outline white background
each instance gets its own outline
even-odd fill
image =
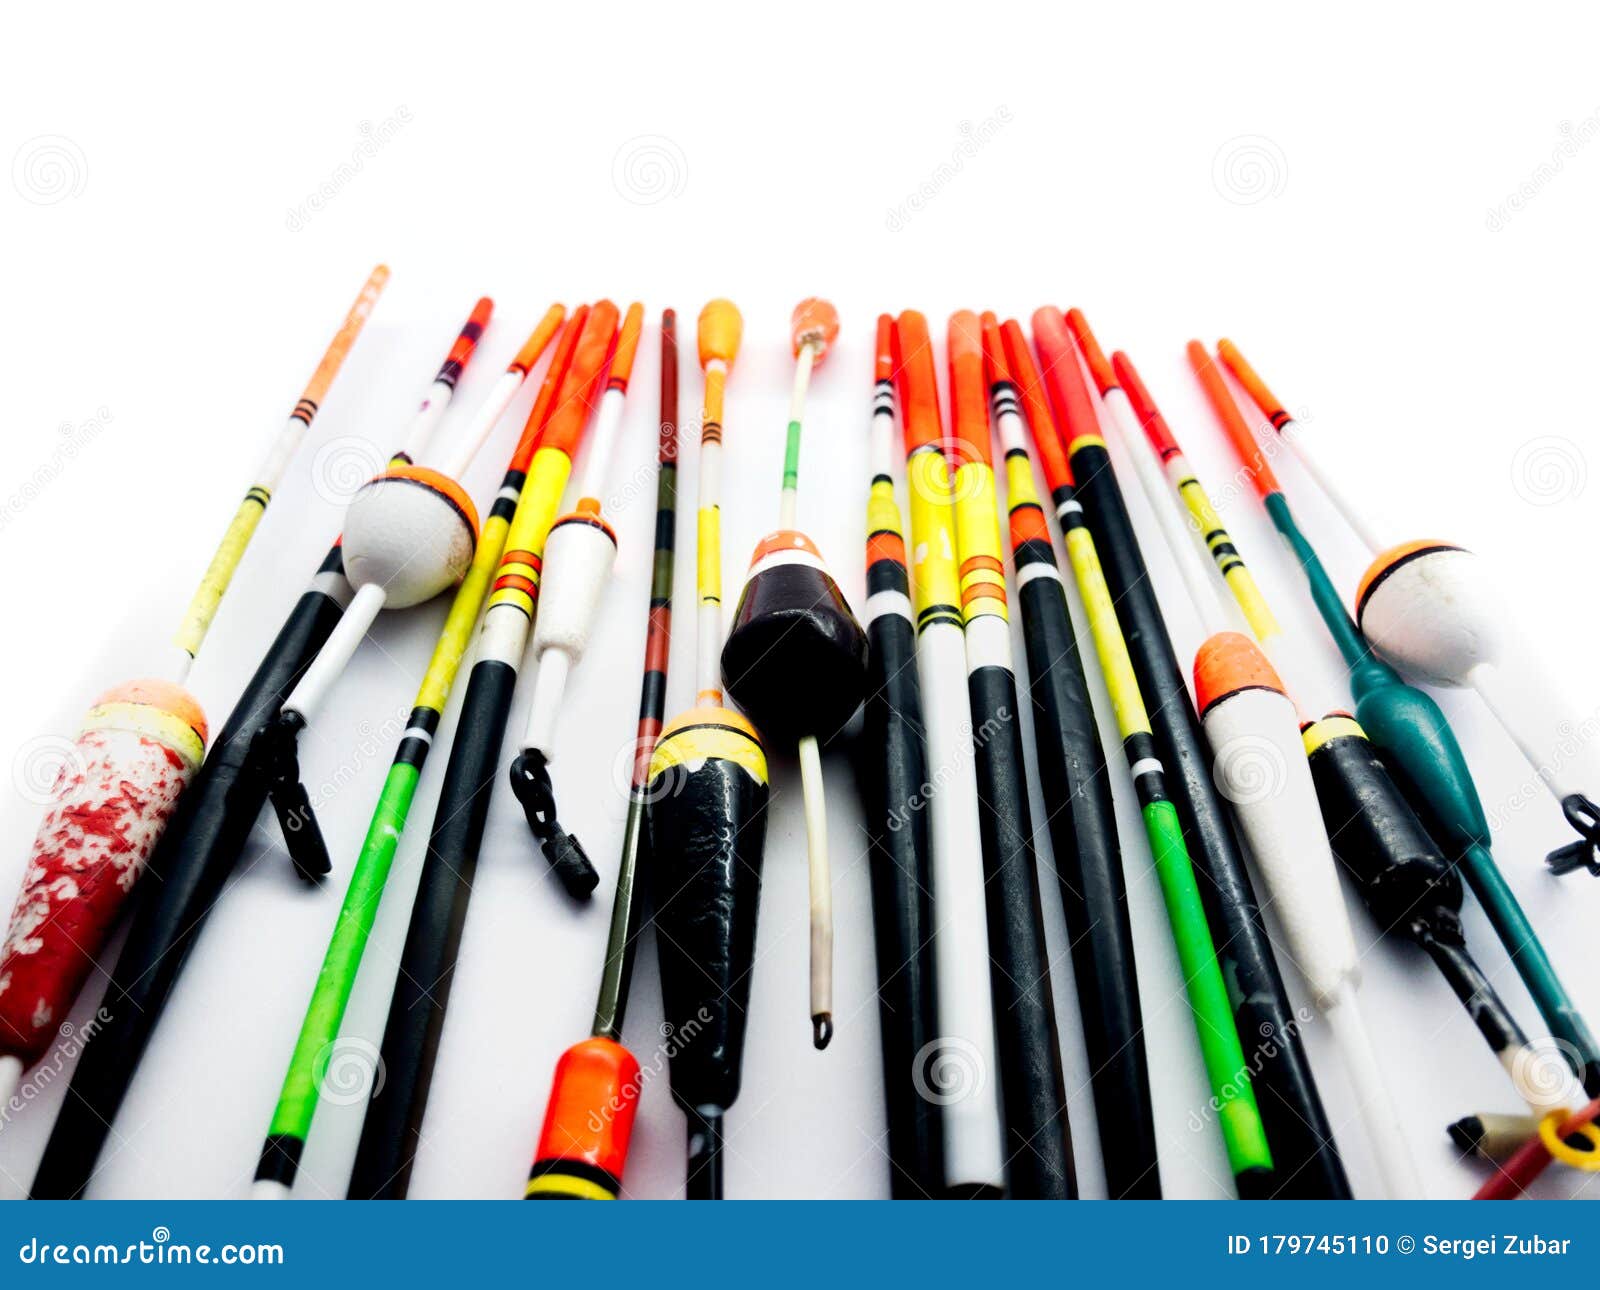
[[[747,321],[727,414],[724,571],[730,582],[776,513],[793,302],[824,293],[840,307],[842,339],[814,383],[802,464],[801,518],[860,604],[872,323],[878,311],[923,308],[940,338],[950,309],[1082,305],[1108,347],[1128,348],[1214,492],[1235,468],[1184,361],[1184,341],[1230,334],[1406,536],[1448,536],[1481,550],[1505,578],[1506,611],[1540,647],[1576,715],[1597,711],[1593,363],[1600,342],[1593,249],[1600,172],[1592,8],[1344,5],[1336,22],[1284,6],[1085,6],[641,5],[586,7],[277,4],[269,12],[33,6],[10,14],[0,118],[7,409],[0,479],[7,789],[0,885],[14,888],[39,811],[16,791],[37,738],[68,733],[98,689],[152,668],[253,468],[365,273],[382,258],[395,276],[258,533],[191,680],[216,727],[341,522],[325,446],[359,437],[374,458],[388,449],[475,297],[491,292],[500,307],[456,407],[475,404],[551,300],[643,299],[650,319],[623,434],[619,475],[648,471],[654,442],[657,314],[671,304],[683,319],[685,418],[696,412],[692,321],[707,297],[731,295]],[[364,737],[407,708],[445,607],[442,602],[382,620],[305,749],[309,778],[354,775],[324,817],[339,876],[318,892],[296,882],[267,817],[197,945],[120,1116],[93,1195],[241,1197],[393,739]],[[776,768],[744,1095],[730,1116],[730,1195],[872,1197],[886,1190],[868,881],[852,784],[831,765],[839,1027],[829,1052],[812,1051],[806,1014],[803,826],[793,766]],[[495,799],[413,1195],[519,1195],[556,1056],[587,1029],[609,900],[576,913],[547,875],[508,793]],[[1454,1159],[1443,1125],[1467,1111],[1514,1108],[1510,1088],[1440,979],[1411,948],[1383,945],[1351,896],[1371,1020],[1431,1195],[1467,1195],[1483,1173]],[[613,767],[634,726],[651,530],[649,483],[618,516],[622,554],[599,640],[576,680],[560,763],[571,820],[610,884],[625,802]],[[1546,878],[1539,857],[1567,836],[1556,809],[1473,695],[1442,695],[1496,819],[1497,855],[1582,1007],[1600,1022],[1594,882]],[[1176,1197],[1226,1193],[1221,1143],[1186,1123],[1207,1094],[1155,881],[1117,774],[1166,1189]],[[444,756],[429,766],[345,1026],[348,1035],[378,1039]],[[1235,491],[1224,516],[1268,595],[1342,701],[1337,661],[1253,498]],[[1044,891],[1083,1192],[1098,1194],[1098,1150],[1056,888]],[[668,1196],[681,1190],[681,1121],[661,1080],[645,1094],[627,1179],[630,1195]],[[1366,554],[1290,461],[1282,483],[1342,590],[1353,590]],[[301,1193],[342,1195],[362,1105],[322,1107],[302,1173]],[[1375,1173],[1323,1026],[1307,1040],[1358,1192],[1372,1194]],[[0,1182],[27,1184],[61,1093],[59,1083],[0,1133]],[[1181,657],[1202,638],[1146,507],[1123,475]],[[670,709],[691,699],[693,561],[682,558]],[[652,946],[644,948],[627,1037],[648,1059],[661,1020]],[[1530,1029],[1537,1014],[1471,902],[1467,930],[1486,968]],[[521,421],[510,417],[466,479],[487,501]],[[693,453],[687,453],[679,541],[692,551]],[[1579,1175],[1550,1173],[1540,1194],[1583,1191]]]

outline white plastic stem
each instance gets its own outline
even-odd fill
[[[358,589],[350,605],[323,646],[283,705],[284,711],[296,711],[309,723],[318,711],[383,608],[387,593],[381,585],[369,583]]]
[[[555,729],[572,663],[570,655],[564,650],[552,647],[544,651],[539,657],[528,726],[523,743],[524,748],[537,749],[548,759],[553,755]]]
[[[1369,1033],[1360,1012],[1353,983],[1346,985],[1334,1002],[1323,1011],[1335,1036],[1363,1118],[1389,1199],[1422,1199],[1422,1184],[1404,1134],[1404,1128],[1388,1088]]]
[[[2,1055],[0,1059],[0,1128],[9,1120],[9,1105],[19,1085],[24,1068],[20,1059],[11,1055]]]
[[[447,477],[456,479],[465,471],[482,448],[496,425],[526,379],[526,374],[519,369],[511,369],[501,375],[487,397],[474,413],[455,449],[438,468]]]
[[[1365,506],[1357,503],[1338,483],[1336,474],[1329,470],[1326,462],[1312,445],[1312,438],[1291,418],[1277,432],[1352,528],[1373,553],[1379,553],[1396,544],[1398,531],[1369,504]]]
[[[789,424],[803,424],[803,412],[810,379],[815,363],[816,348],[811,344],[803,344],[797,355],[789,412]],[[786,479],[780,497],[779,529],[794,529],[797,521],[797,480],[792,484]],[[785,457],[787,464],[787,447]]]
[[[256,1201],[282,1201],[291,1199],[291,1189],[283,1183],[272,1180],[256,1180],[252,1185],[249,1199]]]
[[[1473,668],[1465,679],[1477,692],[1558,801],[1572,794],[1582,794],[1600,802],[1600,768],[1596,758],[1595,736],[1576,725],[1550,687],[1539,662],[1525,657],[1511,660],[1511,664],[1482,663]],[[1515,648],[1507,635],[1506,648]]]
[[[799,740],[798,749],[807,837],[810,925],[810,993],[811,1015],[816,1017],[832,1013],[833,931],[830,867],[821,755],[817,737],[808,735]]]
[[[436,381],[431,384],[422,401],[407,427],[399,454],[414,462],[425,455],[435,432],[454,395],[454,387],[446,382]]]
[[[590,437],[589,451],[580,483],[579,497],[600,500],[615,452],[626,395],[623,389],[608,389],[602,397],[596,416],[595,425]]]

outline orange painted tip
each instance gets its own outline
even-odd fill
[[[1077,351],[1060,310],[1050,305],[1034,311],[1033,330],[1044,372],[1044,382],[1059,425],[1063,427],[1069,454],[1083,439],[1100,438],[1099,420],[1078,360]]]
[[[1118,384],[1112,365],[1107,360],[1082,311],[1073,307],[1066,313],[1066,323],[1084,356],[1099,393],[1104,396]]]
[[[1118,351],[1112,357],[1114,373],[1126,393],[1150,442],[1162,459],[1181,451],[1180,447],[1133,364],[1125,353]]]
[[[480,298],[475,305],[469,318],[469,323],[475,323],[482,327],[486,327],[492,316],[494,308],[494,302],[491,297],[485,296]]]
[[[389,465],[373,482],[385,479],[397,479],[409,481],[423,486],[439,494],[451,503],[468,524],[475,540],[479,534],[479,516],[470,496],[458,482],[438,471],[427,467],[406,463]]]
[[[561,327],[566,315],[565,307],[558,303],[550,306],[510,364],[510,369],[526,373],[530,371]]]
[[[876,327],[874,381],[879,382],[892,379],[894,371],[893,342],[894,321],[891,315],[885,313],[878,316]]]
[[[595,401],[595,394],[612,350],[618,322],[618,310],[610,300],[602,300],[590,307],[542,432],[542,447],[561,450],[570,458],[576,451]]]
[[[991,311],[987,311],[981,316],[983,353],[987,380],[991,386],[1002,382],[1011,383],[1012,379],[996,315]]]
[[[931,445],[939,446],[943,439],[933,348],[925,317],[918,311],[904,311],[897,318],[893,331],[894,361],[902,417],[903,437],[907,454]]]
[[[777,530],[764,537],[756,546],[750,563],[752,567],[767,557],[794,551],[801,551],[819,560],[822,558],[819,550],[806,535],[794,530]]]
[[[97,697],[92,706],[97,707],[109,704],[127,704],[151,707],[178,719],[193,730],[203,745],[208,737],[208,726],[202,709],[197,699],[183,687],[167,680],[154,678],[144,678],[129,681],[108,690]]]
[[[612,384],[619,382],[625,387],[629,379],[641,336],[644,316],[644,306],[639,301],[630,304],[622,321],[620,331],[617,336],[609,371],[609,380]]]
[[[1197,653],[1194,665],[1196,704],[1202,714],[1215,704],[1245,690],[1264,689],[1284,694],[1283,684],[1257,644],[1241,633],[1224,631],[1208,638]]]
[[[1007,320],[1002,329],[1002,339],[1014,382],[1031,430],[1037,457],[1045,474],[1048,487],[1052,492],[1073,485],[1073,474],[1047,401],[1044,388],[1024,333],[1016,320]]]
[[[989,431],[988,402],[985,394],[981,326],[978,315],[967,309],[951,314],[947,328],[947,353],[949,368],[949,394],[952,410],[952,441],[946,447],[953,469],[969,462],[989,460]]]
[[[1403,543],[1385,551],[1376,557],[1360,579],[1355,597],[1356,619],[1360,621],[1369,595],[1374,588],[1397,566],[1424,555],[1437,552],[1452,552],[1464,550],[1457,545],[1434,539],[1424,539]]]
[[[536,1164],[547,1166],[559,1161],[577,1162],[601,1173],[607,1181],[606,1191],[621,1184],[638,1103],[639,1062],[624,1046],[604,1037],[591,1037],[569,1048],[558,1061],[551,1094],[538,1143]]]
[[[1231,340],[1224,338],[1218,343],[1218,353],[1222,362],[1229,369],[1264,416],[1278,429],[1290,419],[1282,404],[1248,363]]]
[[[585,304],[576,308],[561,333],[526,422],[512,462],[512,468],[526,470],[537,447],[568,368],[578,339],[582,333],[589,313],[589,306]]]
[[[720,361],[731,367],[738,353],[742,338],[742,317],[736,306],[725,298],[710,300],[703,308],[698,318],[698,355],[702,369],[713,361]]]
[[[1187,345],[1188,358],[1226,435],[1235,448],[1260,495],[1266,497],[1282,490],[1254,434],[1242,414],[1217,365],[1200,342],[1192,340]]]
[[[796,357],[806,345],[812,346],[814,359],[819,364],[830,349],[839,332],[839,318],[835,308],[829,301],[809,296],[797,305],[791,314],[791,342]]]

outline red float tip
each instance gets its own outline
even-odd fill
[[[908,454],[924,447],[941,444],[943,438],[932,345],[925,317],[919,311],[907,310],[898,315],[893,332],[893,364],[901,409],[904,442]]]
[[[1125,353],[1118,351],[1113,355],[1112,363],[1117,378],[1126,392],[1149,441],[1163,459],[1181,449],[1136,369]]]
[[[1044,371],[1044,381],[1059,424],[1063,427],[1069,455],[1079,441],[1086,438],[1100,439],[1099,421],[1078,361],[1076,346],[1070,335],[1061,311],[1052,305],[1035,310],[1033,317],[1034,336]]]
[[[949,394],[952,411],[952,441],[946,450],[953,470],[973,461],[990,461],[988,403],[985,391],[981,325],[978,315],[967,309],[951,314],[947,328],[947,355],[949,367]]]
[[[1231,340],[1224,338],[1218,343],[1218,353],[1222,362],[1232,373],[1243,389],[1275,429],[1280,429],[1284,423],[1291,419],[1281,403],[1248,363]]]
[[[1082,311],[1074,307],[1066,313],[1066,324],[1085,357],[1090,372],[1102,397],[1118,385],[1118,381]]]
[[[1037,456],[1051,492],[1073,485],[1072,471],[1047,401],[1043,385],[1023,331],[1016,320],[1007,320],[1002,329],[1002,339],[1010,370],[1032,434]]]
[[[885,313],[878,316],[876,327],[874,376],[875,383],[892,379],[894,372],[893,334],[894,328],[894,321],[891,315]]]
[[[992,387],[1000,382],[1013,383],[997,318],[993,312],[987,310],[981,317],[983,355],[987,382]]]
[[[1262,498],[1282,490],[1260,446],[1227,387],[1220,370],[1200,342],[1191,340],[1186,348],[1189,360],[1223,429],[1242,461],[1258,492]]]

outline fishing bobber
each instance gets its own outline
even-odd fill
[[[345,576],[357,592],[331,636],[301,677],[279,713],[254,736],[251,756],[266,779],[291,860],[302,877],[315,882],[332,870],[310,797],[300,779],[297,746],[299,733],[327,697],[383,607],[412,608],[458,583],[472,563],[479,529],[478,513],[466,491],[450,477],[425,467],[401,464],[390,466],[359,489],[347,508],[341,548]]]
[[[1334,1008],[1360,980],[1359,959],[1325,833],[1315,787],[1307,764],[1295,706],[1259,646],[1238,632],[1217,632],[1202,644],[1194,663],[1196,705],[1215,759],[1214,774],[1220,793],[1229,800],[1271,893],[1273,907],[1290,941],[1295,962],[1310,986],[1320,1009]]]
[[[393,465],[360,488],[347,507],[342,547],[346,577],[360,594],[370,588],[382,591],[382,606],[399,609],[415,606],[456,585],[471,564],[479,529],[478,515],[469,496],[457,482],[425,466]]]
[[[720,1118],[738,1097],[752,977],[769,791],[765,755],[757,732],[743,716],[727,708],[703,705],[666,724],[654,750],[649,773],[647,832],[664,1015],[676,1036],[670,1067],[671,1088],[690,1125],[690,1187],[720,1192]]]
[[[1600,876],[1600,810],[1591,794],[1600,794],[1600,761],[1590,741],[1574,730],[1571,718],[1543,678],[1540,663],[1520,644],[1489,577],[1474,553],[1440,541],[1415,541],[1392,548],[1379,555],[1360,580],[1354,613],[1359,627],[1378,652],[1393,663],[1438,685],[1475,687],[1560,803],[1567,820],[1583,839],[1552,852],[1546,863],[1557,874],[1583,867]]]
[[[801,532],[782,529],[765,537],[756,547],[721,660],[725,686],[770,742],[790,747],[803,737],[832,734],[849,720],[865,696],[868,640],[813,542]]]
[[[617,553],[616,533],[601,515],[599,501],[586,497],[579,502],[579,510],[559,518],[551,528],[545,546],[545,576],[531,644],[537,667],[529,726],[522,751],[510,769],[513,787],[556,875],[573,898],[588,899],[600,878],[577,839],[557,824],[547,765],[552,753],[561,701],[570,673],[586,650]]]
[[[57,778],[50,805],[36,835],[5,942],[0,948],[0,1108],[6,1103],[20,1073],[43,1056],[56,1037],[113,924],[123,898],[138,879],[179,798],[203,758],[208,728],[200,705],[186,689],[170,681],[151,679],[127,682],[101,695],[91,708]]]
[[[641,1087],[641,1064],[623,1045],[608,1037],[592,1036],[568,1048],[559,1059],[534,1161],[524,1193],[524,1199],[618,1199]]]

